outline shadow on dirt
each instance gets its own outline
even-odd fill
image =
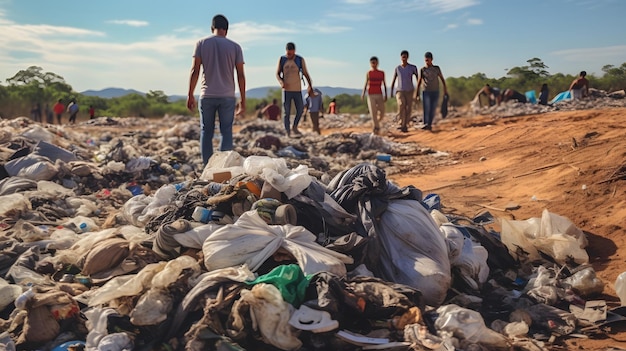
[[[588,239],[589,244],[586,249],[589,256],[590,261],[598,271],[602,270],[608,266],[611,261],[610,257],[614,255],[617,251],[617,247],[613,241],[609,239],[595,234],[587,231],[584,232]]]

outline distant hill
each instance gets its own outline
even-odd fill
[[[88,90],[81,92],[82,95],[89,96],[95,96],[103,98],[115,98],[135,93],[140,95],[145,96],[145,93],[133,89],[113,88],[108,88],[100,90]],[[361,95],[361,90],[357,89],[337,87],[321,86],[322,87],[317,87],[324,95],[332,97],[342,94],[355,95]],[[246,95],[249,98],[266,98],[271,90],[280,88],[277,86],[267,86],[265,87],[260,87],[247,90]],[[172,95],[168,97],[170,101],[185,100],[187,95]]]
[[[131,94],[137,94],[145,96],[145,93],[133,89],[113,88],[107,88],[100,90],[88,90],[80,93],[83,95],[88,96],[95,96],[103,98],[114,98],[123,96]]]

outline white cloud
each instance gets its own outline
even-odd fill
[[[139,27],[148,26],[150,22],[139,20],[110,20],[106,22],[108,23],[121,25],[125,25],[133,27]]]
[[[374,18],[373,16],[369,14],[359,13],[352,13],[344,12],[336,13],[338,12],[327,13],[327,17],[340,20],[351,21],[365,21],[370,20]]]
[[[618,64],[622,62],[626,56],[626,45],[613,45],[615,46],[610,46],[595,48],[578,48],[554,51],[549,54],[557,56],[566,61],[575,62],[583,62],[598,61],[603,63],[614,62]]]
[[[290,26],[279,26],[271,24],[260,24],[260,23],[245,21],[247,22],[240,22],[230,25],[228,32],[228,37],[233,40],[241,44],[256,43],[263,43],[281,41],[284,34],[294,33],[297,31],[288,27]],[[211,33],[205,33],[201,36],[207,36]]]
[[[479,2],[475,0],[427,0],[430,6],[435,9],[435,12],[441,13],[450,12],[477,5]]]
[[[360,5],[372,3],[375,1],[371,0],[344,0],[345,3],[349,4],[353,4]]]
[[[450,30],[452,30],[458,28],[458,24],[451,23],[453,24],[448,24],[444,29],[445,31]]]
[[[415,10],[430,11],[436,13],[446,13],[455,11],[474,6],[480,3],[478,0],[405,0],[398,3],[398,6],[400,6],[410,10]]]
[[[167,35],[156,36],[147,40],[128,43],[119,43],[107,40],[106,33],[73,27],[45,25],[24,25],[15,23],[0,14],[0,67],[0,81],[12,76],[18,71],[33,65],[42,67],[44,71],[49,71],[63,76],[67,82],[79,91],[91,88],[97,89],[118,85],[128,86],[141,90],[161,90],[171,93],[178,93],[186,91],[188,71],[189,67],[178,68],[185,58],[191,65],[191,54],[196,37],[190,37],[178,33]],[[175,82],[169,86],[162,86],[164,82]]]
[[[470,18],[467,20],[467,24],[470,25],[481,25],[483,24],[483,20],[481,19],[474,18]]]
[[[331,34],[343,32],[351,30],[351,28],[346,26],[334,26],[329,24],[325,21],[320,21],[316,23],[313,23],[307,26],[309,32],[315,32],[325,34]]]

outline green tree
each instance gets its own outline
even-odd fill
[[[550,75],[547,70],[549,67],[540,59],[535,57],[526,61],[529,65],[518,67],[514,67],[507,71],[507,75],[514,79],[510,83],[521,90],[533,89],[537,84]]]
[[[161,104],[169,104],[168,97],[163,91],[159,90],[150,90],[146,95],[146,97],[149,101],[154,102]]]
[[[626,88],[626,62],[623,62],[620,67],[616,67],[613,65],[606,65],[601,68],[604,73],[601,82],[602,88],[608,91],[620,90]]]

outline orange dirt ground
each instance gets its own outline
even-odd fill
[[[543,209],[568,218],[588,235],[589,242],[588,251],[591,263],[599,276],[605,283],[604,296],[610,308],[620,306],[614,287],[616,277],[626,269],[626,123],[626,108],[605,109],[557,112],[517,117],[497,118],[481,116],[443,120],[433,127],[433,132],[411,130],[405,134],[391,130],[390,139],[400,142],[416,142],[422,146],[449,153],[449,158],[436,158],[427,155],[414,157],[401,173],[392,174],[388,177],[400,186],[414,185],[425,193],[436,193],[440,195],[444,213],[454,213],[471,217],[486,209],[496,217],[523,220],[533,217],[540,217]],[[612,325],[604,337],[585,339],[568,338],[562,349],[604,350],[608,347],[626,347],[626,323]],[[519,204],[519,209],[507,211],[503,209],[510,203]],[[327,129],[324,134],[335,132]],[[355,131],[370,132],[364,129]]]

